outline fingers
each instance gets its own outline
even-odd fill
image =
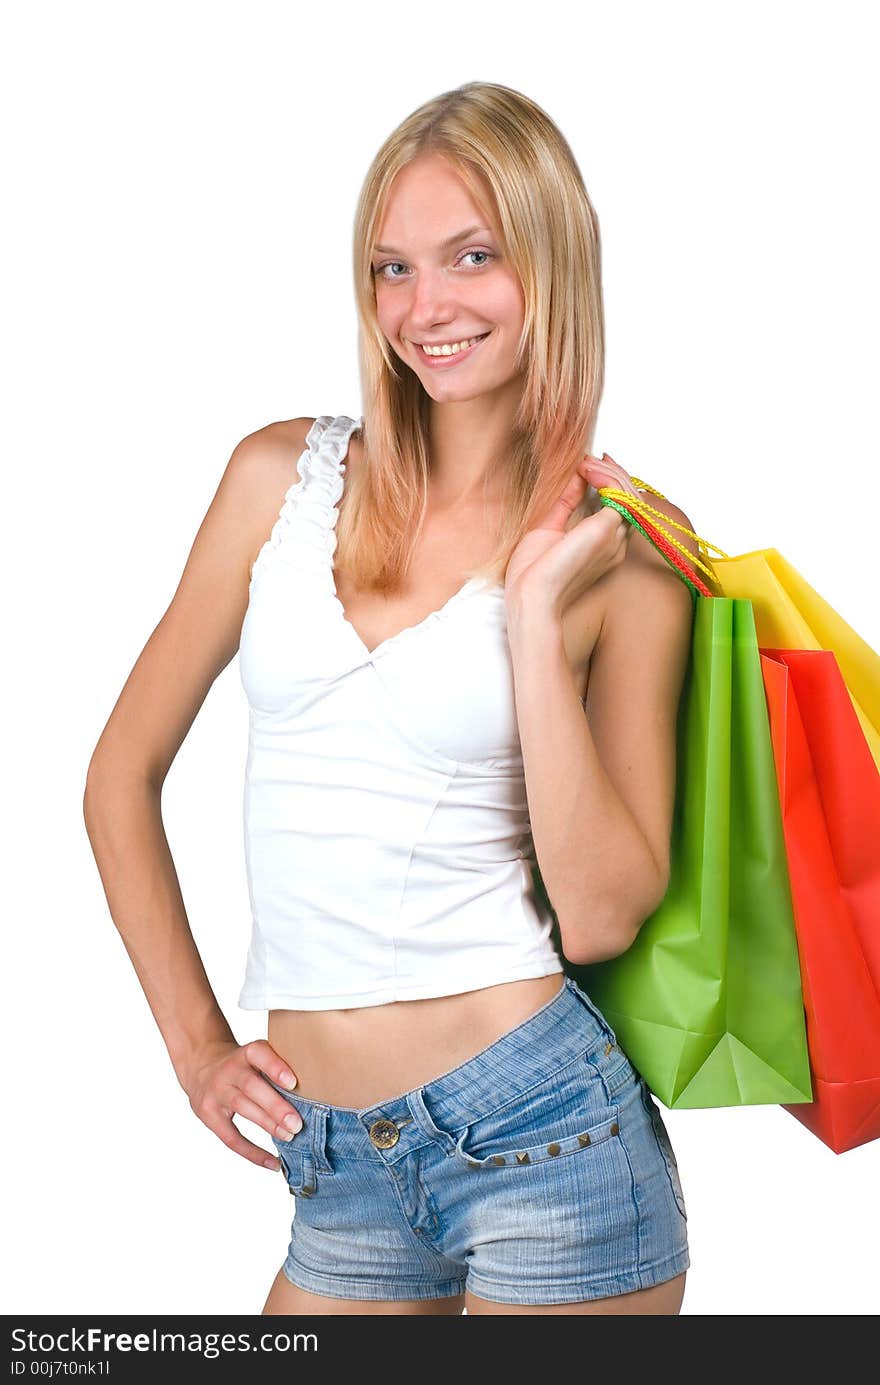
[[[282,1140],[288,1140],[302,1128],[303,1122],[298,1111],[275,1092],[266,1082],[262,1082],[263,1092],[257,1101],[241,1091],[235,1103],[235,1112],[260,1126],[268,1133]]]
[[[283,1132],[281,1138],[288,1138],[302,1127],[302,1120],[295,1106],[288,1100],[274,1089],[261,1073],[252,1072],[243,1079],[241,1085],[241,1104],[237,1108],[250,1119],[255,1119],[268,1131],[277,1133],[280,1128]],[[247,1112],[242,1108],[245,1102],[253,1109],[262,1113],[259,1118]]]
[[[597,490],[607,486],[612,486],[635,496],[639,495],[627,473],[605,453],[601,460],[589,453],[580,459],[562,492],[543,520],[542,527],[564,530],[573,511],[582,501],[585,489],[592,484]],[[628,528],[626,521],[622,522]]]
[[[563,490],[547,512],[538,527],[548,529],[554,529],[563,532],[566,528],[572,514],[583,498],[587,483],[579,468],[576,468]]]
[[[224,1062],[224,1081],[215,1073],[213,1086],[204,1093],[196,1113],[226,1146],[250,1161],[277,1171],[280,1166],[279,1160],[241,1134],[232,1117],[237,1114],[259,1126],[275,1139],[288,1141],[304,1126],[300,1114],[292,1104],[271,1085],[272,1081],[287,1090],[295,1089],[297,1080],[284,1061],[265,1040],[254,1040],[240,1047],[233,1065]]]
[[[605,452],[600,460],[588,453],[582,460],[579,466],[589,481],[597,490],[607,486],[614,487],[634,496],[639,494],[627,472]]]
[[[622,562],[628,553],[629,541],[634,528],[614,505],[603,505],[600,511],[584,520],[584,524],[590,523],[594,524],[602,523],[605,515],[604,523],[608,531],[608,542],[610,555],[610,567]]]
[[[265,1149],[250,1141],[238,1131],[229,1115],[216,1124],[209,1126],[225,1146],[249,1161],[277,1172],[282,1162],[275,1156],[270,1156]]]
[[[638,496],[626,472],[605,453],[600,461],[589,453],[578,463],[578,470],[597,490],[605,486],[612,486]],[[633,529],[633,527],[614,504],[603,504],[602,509],[616,518],[606,521],[612,528],[616,526],[622,542],[627,545]]]
[[[280,1138],[288,1139],[302,1127],[302,1120],[297,1110],[266,1081],[266,1077],[289,1090],[295,1089],[297,1081],[296,1077],[266,1041],[258,1040],[245,1046],[245,1054],[252,1067],[241,1081],[242,1101],[246,1101],[253,1111],[265,1113],[257,1116],[241,1110],[246,1115]]]
[[[244,1055],[252,1066],[264,1073],[279,1085],[289,1090],[295,1088],[297,1079],[284,1062],[265,1040],[253,1040],[243,1046]]]
[[[615,511],[620,524],[618,536],[618,548],[616,556],[618,562],[624,561],[628,553],[629,545],[633,530],[633,526],[625,520],[619,511]]]
[[[632,527],[614,504],[602,504],[595,514],[586,518],[594,522],[604,522],[612,537],[617,536],[622,540],[628,537]]]
[[[234,1123],[233,1116],[239,1115],[251,1121],[278,1140],[288,1141],[304,1126],[300,1114],[263,1079],[254,1077],[261,1087],[258,1100],[253,1099],[243,1088],[232,1089],[226,1103],[212,1111],[200,1113],[203,1121],[227,1147],[251,1161],[277,1171],[279,1164],[278,1159],[242,1135]]]

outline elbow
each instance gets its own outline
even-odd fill
[[[96,802],[101,794],[102,779],[100,766],[94,753],[88,765],[83,791],[82,804],[84,819],[88,823]]]
[[[577,965],[588,965],[611,960],[626,951],[633,941],[638,930],[629,926],[624,916],[618,911],[614,917],[602,920],[593,912],[585,919],[583,915],[577,918],[559,919],[560,937],[565,958]]]
[[[569,914],[566,920],[559,919],[560,936],[565,957],[576,965],[588,965],[612,960],[626,952],[634,943],[642,926],[661,905],[668,889],[669,873],[667,868],[666,874],[654,878],[652,883],[629,908],[619,903],[606,910],[599,909],[593,904],[579,910],[577,915]]]
[[[86,830],[90,834],[95,823],[113,814],[117,801],[116,790],[125,776],[107,760],[93,755],[88,767],[83,790],[82,809]]]
[[[89,822],[91,811],[96,790],[95,777],[93,769],[93,763],[90,763],[87,772],[83,791],[82,806],[83,816],[87,827]]]

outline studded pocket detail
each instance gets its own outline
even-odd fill
[[[601,1121],[586,1125],[583,1130],[558,1137],[541,1144],[526,1144],[524,1148],[502,1149],[480,1154],[479,1150],[486,1148],[487,1141],[481,1141],[479,1146],[469,1143],[472,1128],[468,1127],[459,1138],[454,1153],[461,1158],[469,1169],[478,1170],[525,1167],[535,1163],[562,1157],[583,1151],[619,1135],[618,1108],[609,1108]]]

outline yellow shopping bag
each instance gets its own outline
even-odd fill
[[[833,651],[875,762],[880,770],[880,657],[774,547],[713,561],[720,595],[752,599],[759,645],[766,648]]]
[[[774,650],[832,650],[877,766],[880,770],[880,657],[801,575],[775,548],[758,548],[752,553],[743,553],[717,560],[713,564],[720,595],[727,597],[746,597],[753,603],[758,643]]]
[[[833,652],[873,758],[880,771],[880,657],[774,547],[731,556],[646,502],[636,491],[647,491],[664,499],[663,494],[643,480],[630,476],[605,454],[602,476],[619,484],[599,488],[601,496],[623,504],[662,535],[683,556],[692,575],[699,568],[707,586],[715,595],[752,601],[758,646],[774,649],[824,650]],[[669,525],[696,540],[701,558],[697,558],[670,532]],[[709,548],[721,556],[710,560]]]

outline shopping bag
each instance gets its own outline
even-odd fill
[[[612,505],[649,538],[690,585],[703,593],[751,600],[759,646],[792,649],[819,649],[833,652],[876,765],[880,771],[880,656],[774,547],[732,556],[696,535],[652,506],[638,491],[649,492],[665,499],[662,493],[646,482],[631,476],[607,455],[591,471],[597,480],[608,482],[598,490],[603,503]],[[675,539],[672,529],[678,529],[697,541],[700,555],[697,559]],[[702,585],[695,568],[703,572],[706,585]],[[710,547],[719,556],[709,559]]]
[[[688,585],[694,598],[691,651],[678,711],[676,788],[671,841],[671,880],[662,904],[641,926],[635,942],[620,956],[598,964],[575,964],[564,955],[557,920],[553,928],[563,967],[594,998],[615,1031],[615,1037],[656,1096],[670,1107],[687,1108],[812,1101],[802,986],[779,798],[753,610],[750,600],[714,596],[696,569],[713,581],[706,541],[698,538],[700,559],[686,551],[664,525],[656,526],[632,487],[654,490],[634,477],[628,485],[601,485],[598,494],[644,533]],[[532,871],[538,895],[550,903],[537,865]]]
[[[806,1104],[781,1104],[837,1154],[880,1137],[880,778],[833,653],[829,651],[761,649],[761,657],[783,821],[801,967],[814,1100]]]
[[[594,998],[614,1030],[619,1044],[657,1097],[672,1109],[811,1101],[812,1095],[799,962],[769,723],[751,602],[735,598],[695,598],[691,653],[678,710],[676,791],[671,841],[671,874],[667,893],[626,952],[604,963],[576,964],[565,957],[556,931],[563,968]]]
[[[783,649],[833,651],[876,767],[880,770],[880,657],[774,547],[731,557],[715,558],[713,566],[719,592],[727,596],[751,599],[753,605],[759,646]]]

